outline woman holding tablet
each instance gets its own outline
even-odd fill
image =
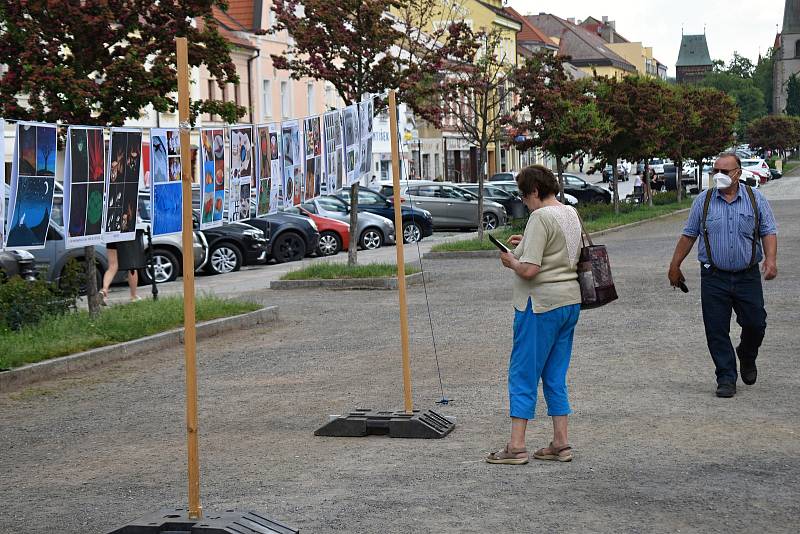
[[[504,448],[489,455],[485,460],[490,463],[509,464],[524,464],[528,462],[525,434],[528,420],[534,419],[539,381],[541,380],[548,413],[553,422],[553,438],[549,445],[534,452],[532,457],[543,460],[571,461],[574,453],[568,443],[567,418],[571,411],[567,395],[566,377],[572,350],[574,330],[579,316],[581,297],[577,274],[577,262],[581,246],[581,226],[577,211],[561,204],[556,198],[559,188],[557,180],[548,168],[534,164],[522,170],[516,178],[523,202],[532,211],[523,235],[512,235],[508,241],[515,249],[500,254],[502,264],[514,272],[513,304],[515,309],[513,342],[508,379],[511,425],[511,439]]]

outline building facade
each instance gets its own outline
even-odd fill
[[[775,48],[775,58],[773,74],[774,89],[773,94],[773,113],[778,114],[785,112],[787,101],[787,84],[791,75],[800,73],[800,1],[786,0],[782,28],[776,39]]]
[[[679,55],[676,65],[676,79],[678,83],[695,83],[703,79],[713,68],[705,34],[697,35],[688,35],[684,34],[681,41]]]

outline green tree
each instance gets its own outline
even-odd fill
[[[698,171],[698,181],[702,176],[702,168],[705,160],[714,156],[729,147],[733,140],[734,127],[738,117],[738,108],[733,98],[718,90],[711,88],[699,86],[688,86],[684,97],[697,115],[695,119],[686,125],[686,134],[688,141],[686,155],[697,163]]]
[[[670,126],[670,131],[665,140],[665,154],[675,162],[676,175],[677,201],[681,201],[683,190],[681,184],[683,163],[694,141],[688,136],[693,132],[698,132],[701,126],[701,117],[695,108],[692,100],[689,96],[690,88],[684,85],[669,86],[668,101],[668,114],[665,118],[666,124]]]
[[[779,151],[783,159],[785,159],[785,151],[800,144],[800,118],[794,116],[778,115],[772,115],[755,120],[748,125],[748,132],[750,144],[753,147],[763,149],[770,149]]]
[[[771,47],[767,52],[765,56],[759,58],[753,73],[752,78],[755,86],[761,90],[764,96],[764,102],[768,114],[774,113],[773,107],[774,87],[774,65],[775,51]]]
[[[792,74],[789,78],[787,84],[787,95],[786,114],[793,116],[800,116],[800,81],[797,76],[797,74]]]
[[[700,85],[717,89],[733,97],[739,110],[738,119],[734,129],[742,140],[746,137],[746,126],[751,121],[767,114],[767,110],[764,93],[756,85],[752,78],[745,78],[731,72],[717,72],[708,74],[700,83]]]

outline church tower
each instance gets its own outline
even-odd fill
[[[787,96],[787,85],[789,78],[792,74],[800,73],[800,0],[786,0],[785,5],[782,29],[776,38],[775,49],[775,60],[773,76],[774,83],[773,96],[773,113],[780,114],[785,111]]]

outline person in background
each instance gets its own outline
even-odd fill
[[[512,235],[508,242],[516,247],[513,251],[500,254],[502,264],[513,272],[513,304],[514,308],[513,345],[509,366],[508,379],[511,425],[511,439],[504,448],[488,455],[485,461],[495,464],[523,464],[528,462],[525,435],[528,421],[534,418],[540,379],[549,414],[553,423],[553,438],[549,445],[534,452],[533,458],[566,462],[573,460],[573,451],[568,442],[567,420],[571,410],[568,400],[566,378],[572,351],[574,330],[580,313],[581,294],[578,283],[577,264],[581,242],[581,226],[577,211],[561,204],[556,197],[560,187],[552,172],[542,165],[533,165],[521,170],[516,179],[523,202],[532,211],[523,235]]]
[[[580,157],[578,162],[579,166],[579,172],[582,173],[583,173],[584,164],[585,162],[583,157]]]
[[[137,294],[138,278],[138,269],[145,268],[146,264],[143,241],[143,230],[137,230],[135,238],[131,241],[123,242],[107,243],[108,267],[103,277],[103,286],[100,292],[102,305],[107,305],[110,286],[119,269],[128,271],[127,279],[129,288],[131,303],[142,300]]]

